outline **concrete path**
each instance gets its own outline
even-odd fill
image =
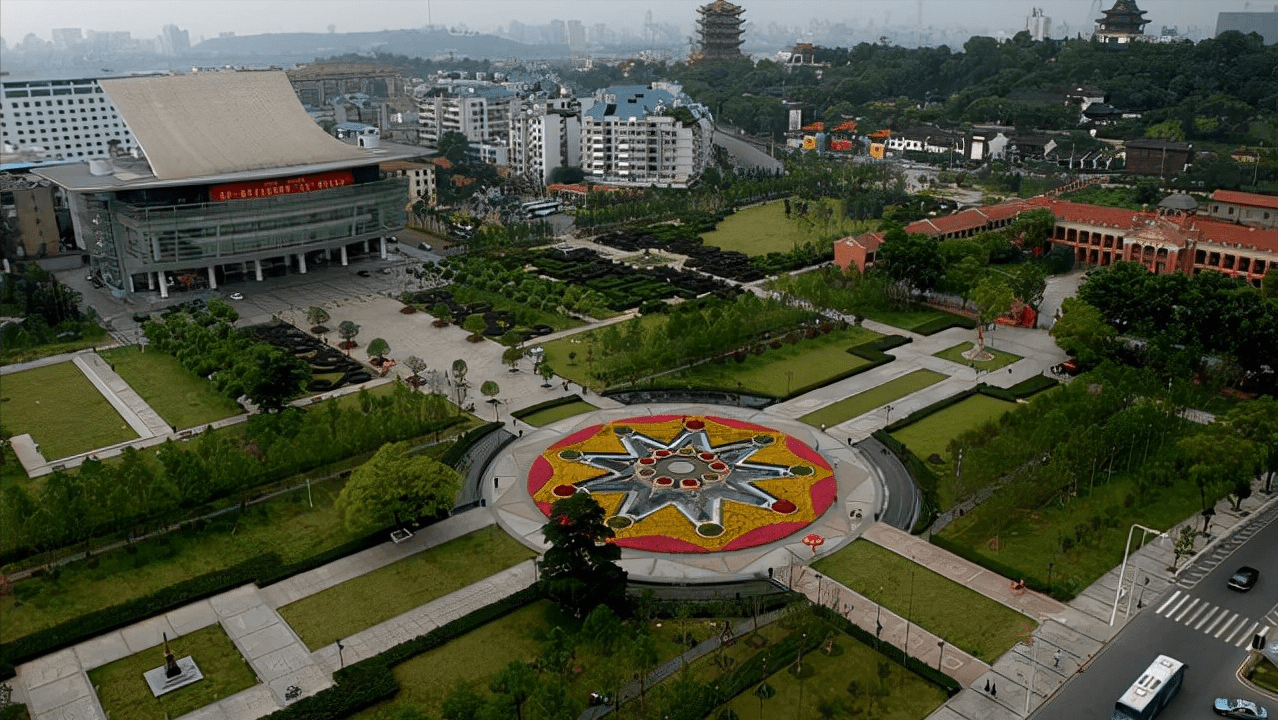
[[[77,354],[72,361],[134,430],[142,438],[165,434],[175,430],[125,381],[116,373],[111,365],[94,352]]]

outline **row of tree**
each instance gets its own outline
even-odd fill
[[[8,484],[0,495],[0,550],[10,553],[20,549],[46,551],[120,531],[136,534],[198,513],[199,507],[213,500],[249,493],[256,487],[376,449],[386,443],[436,432],[453,422],[447,400],[441,395],[422,395],[398,383],[390,394],[376,396],[362,390],[355,404],[333,400],[305,410],[289,409],[279,413],[254,415],[243,425],[207,431],[187,443],[168,441],[152,453],[127,449],[119,460],[105,462],[89,458],[77,470],[53,472],[38,485]]]

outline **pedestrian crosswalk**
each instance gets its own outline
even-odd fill
[[[1176,591],[1155,609],[1155,614],[1191,628],[1224,642],[1240,648],[1248,646],[1255,635],[1267,636],[1274,624],[1270,616],[1277,615],[1278,610],[1258,621],[1192,596],[1180,590]]]

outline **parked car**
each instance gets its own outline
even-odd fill
[[[420,250],[431,252],[429,251],[433,251],[433,247],[430,243],[421,242],[418,246]]]
[[[1228,587],[1242,592],[1246,592],[1252,589],[1257,583],[1260,573],[1257,569],[1247,566],[1242,566],[1231,576],[1228,582]]]
[[[370,272],[366,270],[359,270],[356,274],[361,277],[366,277],[364,278],[370,277]]]
[[[229,296],[230,299],[236,301],[243,300],[244,298],[243,294],[239,292],[232,292]]]
[[[1262,720],[1268,717],[1266,709],[1251,701],[1240,699],[1217,698],[1214,702],[1214,710],[1216,714],[1226,717],[1242,720]]]

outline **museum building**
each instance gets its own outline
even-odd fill
[[[419,156],[420,148],[390,145],[368,137],[356,147],[329,136],[306,114],[283,71],[246,71],[99,80],[130,132],[138,148],[83,162],[32,169],[32,173],[55,183],[67,196],[78,249],[90,257],[91,273],[118,295],[155,289],[166,298],[171,288],[217,287],[219,282],[251,273],[259,282],[266,273],[306,272],[308,263],[338,261],[345,265],[350,251],[369,252],[374,240],[385,257],[386,237],[405,226],[406,178],[382,176],[378,164]]]

